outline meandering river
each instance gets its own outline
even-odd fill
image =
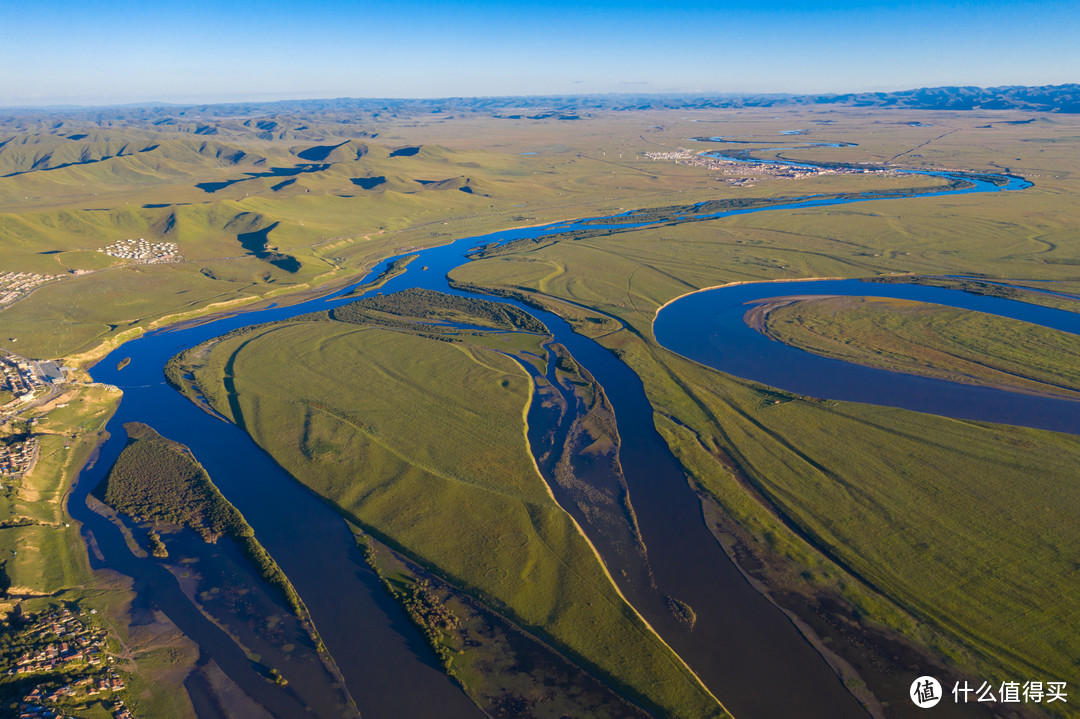
[[[123,345],[92,369],[94,380],[119,386],[125,393],[97,462],[82,472],[68,506],[92,549],[92,564],[134,577],[139,605],[156,607],[171,619],[248,694],[279,718],[305,715],[301,707],[283,702],[228,636],[190,603],[173,577],[154,560],[134,557],[114,525],[86,507],[86,495],[105,475],[126,441],[123,423],[139,420],[189,447],[227,497],[242,512],[303,599],[364,718],[479,717],[483,715],[440,670],[425,643],[368,569],[345,523],[333,509],[286,474],[243,431],[200,410],[163,382],[162,367],[173,354],[231,330],[335,306],[357,299],[343,292],[291,306],[248,311],[209,323],[151,333]],[[556,337],[605,389],[617,416],[626,479],[648,553],[651,581],[631,570],[618,583],[628,598],[737,717],[798,717],[828,719],[867,716],[822,659],[785,616],[745,581],[705,526],[698,501],[684,473],[653,426],[653,413],[638,377],[614,355],[552,314],[524,308],[545,322]],[[746,300],[765,295],[807,293],[808,286],[745,285],[743,290],[693,294],[672,304],[657,317],[656,335],[664,346],[728,372],[808,394],[891,404],[880,390],[882,377],[868,375],[846,391],[833,384],[817,385],[792,384],[786,347],[746,329],[737,310]],[[500,232],[422,251],[406,272],[389,281],[380,291],[422,287],[468,296],[447,286],[446,274],[468,261],[471,248],[599,225],[578,221]],[[977,417],[999,422],[1037,415],[1054,400],[1031,399],[1031,410],[1016,409],[1029,399],[1011,393],[997,405],[976,388],[964,387],[990,415]],[[881,196],[809,199],[778,206],[722,212],[716,216],[867,201]],[[917,193],[922,196],[1023,189],[1028,183],[1012,177],[1002,187],[977,177],[968,188]],[[665,602],[670,595],[691,605],[699,617],[693,631],[674,620]],[[996,308],[1001,301],[963,295],[973,309]],[[748,349],[732,348],[726,332],[745,328],[737,337]],[[897,285],[873,285],[871,295],[899,289]],[[376,276],[397,258],[390,258],[371,271]],[[810,369],[806,374],[821,377],[837,371]],[[941,402],[911,408],[937,412]],[[132,360],[122,371],[115,367],[126,356]],[[1064,419],[1056,428],[1078,429]],[[954,174],[918,172],[948,179]],[[605,555],[609,568],[621,560]],[[844,364],[845,378],[857,369]],[[822,294],[843,294],[832,286]],[[199,716],[216,716],[208,707]],[[929,394],[947,389],[934,385]]]
[[[749,327],[743,317],[753,303],[786,296],[868,296],[915,300],[1017,319],[1074,334],[1080,334],[1080,313],[934,286],[852,280],[822,280],[772,283],[755,283],[715,288],[683,296],[662,308],[654,322],[654,335],[660,344],[682,355],[726,373],[803,395],[897,407],[950,417],[1018,425],[1080,434],[1080,402],[958,383],[883,370],[824,357],[781,343]]]

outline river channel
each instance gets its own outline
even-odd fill
[[[227,497],[244,514],[264,546],[283,569],[306,604],[364,719],[427,717],[479,717],[484,715],[438,667],[428,647],[367,567],[346,524],[333,509],[287,474],[240,429],[202,411],[165,384],[161,368],[179,351],[235,329],[337,306],[358,299],[347,290],[287,307],[271,306],[196,325],[153,332],[121,346],[91,370],[94,380],[118,386],[125,392],[98,460],[82,471],[68,507],[91,547],[91,564],[133,577],[139,605],[161,610],[247,693],[277,717],[308,716],[296,702],[283,701],[229,637],[191,604],[174,577],[154,560],[134,557],[116,526],[87,507],[86,496],[104,477],[127,440],[122,424],[136,420],[189,447]],[[868,716],[788,619],[745,581],[703,523],[700,505],[682,470],[653,426],[653,413],[638,377],[613,354],[553,315],[524,306],[545,323],[605,390],[616,413],[626,479],[654,576],[648,582],[638,573],[612,571],[626,596],[737,717],[793,717],[836,719]],[[381,292],[421,287],[468,296],[447,286],[447,273],[468,261],[472,248],[579,229],[597,230],[596,218],[500,232],[421,251],[405,272],[386,283]],[[730,329],[728,323],[705,330],[673,320],[697,323],[703,318],[696,299],[715,296],[703,292],[678,301],[659,314],[657,335],[669,348],[692,357],[695,350],[678,344],[681,337],[703,335],[702,346],[716,347],[716,333]],[[974,177],[969,187],[904,195],[925,196],[1023,189],[1029,183],[1008,177],[1000,185]],[[880,199],[881,195],[838,199],[811,198],[782,205],[717,213],[716,217],[785,208],[831,205]],[[692,630],[675,621],[667,607],[667,596],[691,604],[699,619]],[[766,379],[739,372],[759,366],[763,351],[735,369],[726,364],[720,369],[787,388],[783,371]],[[1011,422],[1011,406],[980,419]],[[767,294],[804,293],[805,284],[793,291],[770,284]],[[823,396],[875,402],[874,395],[832,395]],[[375,266],[370,276],[379,275],[396,257]],[[748,329],[747,341],[766,342],[770,341]],[[613,571],[620,560],[601,553]],[[201,719],[217,716],[212,709],[200,710]],[[122,371],[116,367],[124,357],[132,360]],[[975,305],[992,299],[968,296]],[[955,174],[918,172],[946,178]]]
[[[891,406],[956,418],[1010,424],[1080,434],[1080,402],[952,382],[883,370],[823,357],[776,341],[748,326],[743,317],[755,303],[782,297],[847,296],[880,297],[920,301],[1006,317],[1080,335],[1080,313],[934,286],[854,280],[820,280],[736,285],[705,290],[681,297],[660,310],[654,322],[654,333],[659,344],[688,358],[733,375],[807,396]]]

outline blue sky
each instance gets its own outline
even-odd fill
[[[158,101],[189,102],[326,97],[410,97],[629,92],[838,92],[948,85],[1058,84],[1080,80],[1080,0],[984,2],[734,1],[653,3],[599,0],[581,2],[397,1],[253,2],[70,1],[0,1],[0,105],[99,104]]]

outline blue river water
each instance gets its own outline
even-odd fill
[[[121,346],[91,370],[96,381],[118,385],[125,393],[97,462],[83,471],[69,503],[70,512],[82,525],[95,567],[110,568],[134,579],[139,602],[163,611],[245,691],[278,717],[302,716],[302,711],[270,692],[234,642],[190,604],[172,576],[151,559],[132,556],[116,527],[86,507],[86,494],[101,481],[125,443],[124,423],[137,420],[190,447],[226,496],[246,516],[260,540],[289,577],[308,608],[364,718],[477,717],[482,714],[440,670],[432,654],[366,565],[341,515],[290,477],[240,429],[198,409],[163,382],[162,367],[173,354],[231,330],[333,307],[356,299],[345,291],[290,306],[269,305],[200,324],[153,332]],[[605,389],[617,416],[626,479],[655,576],[635,581],[633,571],[617,580],[629,599],[736,716],[826,719],[867,716],[821,658],[784,615],[745,581],[702,522],[700,505],[683,472],[654,427],[652,410],[637,376],[608,350],[575,332],[560,317],[524,307],[543,322]],[[405,273],[389,281],[380,292],[419,287],[466,295],[447,286],[447,274],[468,261],[471,248],[571,230],[603,227],[583,220],[500,232],[422,251]],[[840,199],[811,198],[783,205],[718,213],[714,216],[869,201],[881,195]],[[1028,183],[1012,177],[1003,188],[977,177],[968,188],[919,193],[928,196],[1023,189]],[[694,607],[699,620],[692,631],[672,619],[666,598],[676,597]],[[702,315],[693,303],[704,293],[681,299],[660,314],[661,319]],[[658,319],[658,335],[666,346],[685,334],[713,332],[684,325],[668,334]],[[371,271],[376,276],[397,258],[389,258]],[[619,561],[600,552],[611,569]],[[122,371],[116,367],[124,357],[132,360]],[[949,173],[920,173],[948,178]]]
[[[743,317],[755,303],[786,296],[867,296],[915,300],[987,313],[1020,320],[1080,335],[1080,314],[1017,301],[925,285],[838,280],[821,280],[772,283],[755,283],[716,288],[683,296],[664,307],[654,320],[654,334],[660,344],[688,358],[733,375],[808,396],[891,406],[957,418],[1019,425],[1080,434],[1080,402],[957,383],[882,370],[824,357],[776,341],[748,326]]]

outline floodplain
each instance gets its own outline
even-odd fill
[[[0,340],[21,353],[87,367],[145,331],[305,299],[351,284],[385,259],[508,228],[633,211],[654,224],[631,228],[625,220],[490,249],[451,271],[452,286],[544,307],[611,351],[641,378],[658,430],[685,471],[710,531],[762,594],[789,614],[871,716],[909,716],[906,692],[916,668],[958,680],[1074,680],[1077,660],[1076,477],[1080,448],[1074,435],[970,422],[783,392],[710,369],[667,351],[652,335],[656,310],[687,292],[730,283],[813,278],[965,277],[1070,295],[1080,291],[1077,187],[1080,123],[1070,114],[1006,112],[827,108],[598,112],[573,120],[485,117],[360,118],[362,127],[332,118],[277,118],[273,134],[241,122],[217,121],[214,139],[196,138],[192,128],[137,122],[95,128],[6,119],[2,131],[20,139],[0,145],[0,223],[11,268],[52,277],[0,311]],[[404,310],[376,297],[351,316],[321,313],[233,334],[187,356],[186,371],[208,405],[246,430],[278,463],[346,516],[397,600],[429,636],[434,654],[485,711],[541,716],[541,698],[580,716],[720,716],[725,709],[619,591],[587,540],[591,518],[633,546],[633,498],[617,480],[599,496],[570,481],[552,494],[545,481],[586,455],[614,465],[619,447],[601,392],[569,357],[555,381],[576,391],[583,418],[572,457],[550,457],[549,475],[531,457],[528,418],[547,367],[546,332],[520,307],[509,313],[416,296]],[[772,309],[766,326],[786,342],[865,363],[1072,396],[1076,386],[1075,338],[1049,336],[969,313],[860,301],[819,300]],[[655,155],[746,150],[759,160],[897,168],[897,173],[737,176],[715,167]],[[938,195],[943,179],[902,174],[904,169],[1006,174],[1034,183],[1020,192]],[[689,221],[684,210],[709,202],[768,207],[791,197],[877,192],[858,204],[786,208]],[[177,244],[181,260],[145,262],[104,254],[98,248],[138,237]],[[559,689],[543,695],[520,657],[540,655]],[[6,565],[11,578],[54,566],[20,557]],[[1006,716],[1007,707],[957,708],[955,716]],[[571,406],[551,385],[546,395],[552,415]],[[73,575],[43,580],[51,592],[85,581]],[[674,599],[671,611],[692,627],[695,613]],[[1068,707],[1047,704],[1023,710],[1068,716]]]
[[[507,312],[494,303],[409,290],[383,298],[378,296],[333,309],[327,316],[257,328],[217,342],[203,362],[190,368],[198,388],[215,409],[241,425],[291,474],[326,498],[352,522],[538,636],[667,716],[722,716],[722,709],[652,629],[627,605],[570,516],[555,501],[530,455],[523,418],[531,399],[529,375],[518,362],[536,362],[548,333],[533,318],[527,329],[507,334],[456,332],[436,324],[406,323],[402,318],[445,314],[447,307],[455,309],[454,318],[478,327]],[[394,326],[385,327],[387,316],[398,318]],[[516,329],[513,322],[504,322],[503,332]],[[268,352],[291,361],[273,360]]]

